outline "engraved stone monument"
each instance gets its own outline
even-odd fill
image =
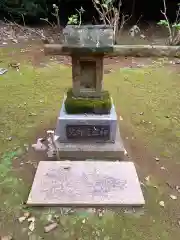
[[[134,164],[131,162],[116,160],[124,160],[124,148],[120,136],[117,117],[114,104],[108,91],[103,90],[103,59],[105,55],[113,51],[113,31],[111,27],[97,26],[68,26],[64,31],[64,45],[53,45],[54,54],[57,54],[57,47],[62,55],[70,55],[72,58],[72,86],[65,95],[57,122],[54,139],[54,143],[59,152],[59,156],[62,161],[43,161],[39,163],[32,187],[28,199],[27,204],[31,206],[50,206],[77,207],[133,206],[141,206],[145,203],[139,181]]]
[[[103,59],[105,55],[113,51],[114,36],[113,35],[113,29],[110,27],[99,25],[86,25],[84,26],[67,26],[64,30],[64,42],[62,48],[62,55],[65,54],[71,56],[72,60],[72,88],[69,89],[66,94],[60,111],[55,132],[55,144],[59,151],[60,158],[77,159],[82,159],[84,160],[90,158],[97,159],[101,158],[112,159],[121,159],[124,154],[124,148],[120,136],[118,125],[117,117],[114,104],[109,92],[103,89]]]

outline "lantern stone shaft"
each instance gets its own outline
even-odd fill
[[[72,73],[73,89],[73,93],[75,97],[101,97],[103,76],[103,59],[105,55],[105,52],[109,52],[113,50],[113,29],[110,27],[99,25],[88,25],[84,26],[68,26],[63,30],[64,41],[63,45],[66,50],[71,53],[72,61]]]

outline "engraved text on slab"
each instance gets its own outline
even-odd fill
[[[68,139],[77,139],[75,140],[82,139],[97,139],[108,140],[110,137],[110,126],[108,125],[67,125],[66,128],[66,134]]]

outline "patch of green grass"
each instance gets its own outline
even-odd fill
[[[42,129],[57,117],[66,89],[71,86],[71,71],[66,67],[56,64],[51,64],[45,68],[34,68],[25,62],[21,64],[19,72],[9,68],[8,73],[0,77],[0,153],[2,157],[0,167],[1,194],[0,203],[0,233],[12,233],[15,239],[27,239],[27,225],[18,223],[17,219],[23,211],[21,204],[27,192],[27,186],[14,177],[11,171],[11,164],[17,153],[14,149],[18,147],[22,147],[24,143],[30,143],[32,137],[35,136],[39,128]],[[109,90],[112,95],[118,113],[122,115],[124,119],[124,125],[132,130],[135,136],[143,138],[150,148],[155,149],[165,155],[178,161],[180,123],[178,117],[180,113],[180,102],[179,89],[180,85],[179,76],[165,68],[157,68],[153,68],[132,70],[128,69],[117,71],[105,76],[105,89]],[[179,239],[180,230],[175,219],[172,218],[170,209],[173,204],[167,201],[167,208],[161,209],[158,202],[165,198],[163,189],[155,189],[148,185],[144,190],[146,202],[145,212],[143,216],[136,216],[110,212],[100,219],[96,216],[92,215],[80,215],[76,214],[71,216],[61,216],[59,210],[54,208],[49,210],[36,208],[28,209],[36,219],[36,228],[34,232],[36,236],[41,236],[45,239],[69,239],[114,240],[124,239],[122,240],[141,239],[154,240],[159,239],[168,240],[172,238]],[[43,227],[46,222],[49,214],[53,214],[59,215],[60,225],[57,229],[48,234],[44,233]],[[5,58],[3,65],[7,66],[8,58]],[[24,226],[26,230],[24,234],[23,230]],[[81,222],[86,217],[86,221]],[[7,138],[12,137],[12,140]]]
[[[11,199],[9,199],[7,198],[10,191],[12,194],[17,187],[17,179],[11,176],[9,173],[11,169],[11,165],[13,160],[17,155],[17,152],[11,152],[3,155],[0,164],[0,190],[1,200],[4,205],[7,205],[7,201]]]
[[[65,88],[67,88],[71,81],[71,74],[68,68],[58,65],[50,64],[48,68],[36,69],[29,65],[21,65],[19,72],[13,69],[9,69],[7,73],[0,77],[0,117],[1,115],[0,124],[0,155],[5,151],[11,151],[12,148],[23,144],[29,142],[29,138],[33,136],[36,130],[36,127],[43,124],[48,125],[49,122],[55,119],[60,108],[64,94]]]
[[[180,86],[180,75],[165,67],[154,66],[144,69],[122,69],[106,76],[105,86],[112,94],[117,110],[123,117],[125,121],[123,121],[121,125],[125,124],[127,128],[131,129],[135,136],[143,139],[154,152],[158,152],[163,157],[179,161],[180,130],[180,122],[179,118],[180,114],[180,96],[179,92]]]

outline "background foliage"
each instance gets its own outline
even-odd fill
[[[59,5],[61,0],[54,0],[52,3],[52,0],[0,0],[0,8],[1,18],[3,17],[12,18],[18,20],[22,20],[22,18],[23,16],[25,20],[32,20],[36,21],[40,19],[41,18],[46,18],[51,15],[52,10],[53,12],[52,5],[55,4]]]
[[[52,5],[55,4],[59,7],[59,12],[61,19],[67,18],[72,15],[77,13],[74,9],[80,9],[81,5],[85,10],[85,14],[83,14],[83,20],[87,18],[90,19],[94,14],[92,0],[0,0],[0,18],[2,19],[5,17],[9,19],[18,21],[21,20],[22,22],[22,15],[27,23],[34,21],[36,23],[42,18],[47,18],[54,21],[55,19],[52,15],[53,9]],[[144,19],[147,21],[154,21],[158,22],[162,19],[162,15],[161,11],[163,8],[163,0],[159,0],[153,1],[149,0],[143,1],[145,0],[122,0],[123,4],[123,8],[122,10],[124,14],[133,15],[134,23],[138,21],[141,15],[141,20]],[[168,18],[174,22],[176,18],[177,4],[180,0],[166,0],[167,8],[167,12]],[[119,0],[115,0],[116,3]]]

